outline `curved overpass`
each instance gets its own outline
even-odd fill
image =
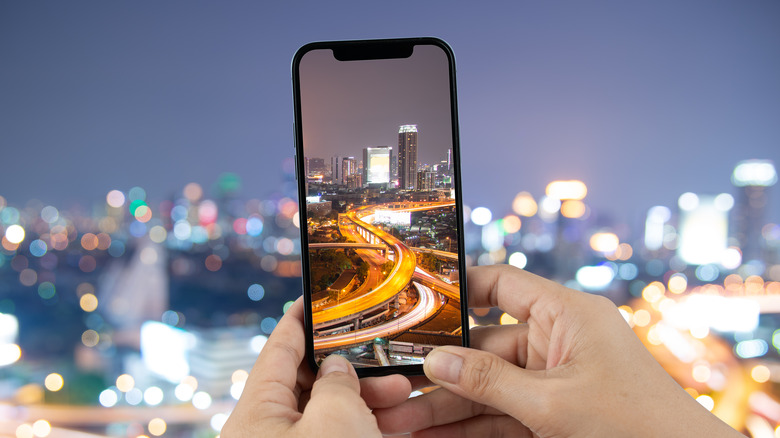
[[[413,285],[419,292],[419,301],[411,311],[400,317],[384,323],[358,330],[314,339],[314,346],[317,353],[339,350],[349,346],[373,342],[376,338],[390,336],[399,332],[413,328],[433,316],[441,305],[440,296],[430,288],[414,281]]]
[[[342,216],[352,222],[359,228],[383,241],[384,243],[394,255],[394,266],[387,278],[371,292],[345,301],[337,305],[313,313],[312,321],[315,328],[324,324],[354,319],[360,315],[385,305],[395,298],[397,294],[406,288],[411,281],[416,267],[416,255],[398,239],[381,229],[361,220],[357,213],[367,208],[363,207],[359,209],[345,213]]]

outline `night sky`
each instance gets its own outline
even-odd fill
[[[444,50],[432,45],[416,45],[411,57],[385,60],[339,61],[334,58],[332,50],[316,50],[308,52],[301,61],[300,70],[304,145],[307,158],[324,158],[327,164],[332,156],[352,156],[361,161],[363,148],[370,146],[391,146],[398,155],[398,132],[401,125],[418,124],[418,164],[436,164],[447,158],[447,152],[452,146],[450,106],[449,65]]]
[[[29,2],[12,0],[0,3],[0,194],[18,206],[33,198],[60,208],[102,201],[109,190],[142,186],[153,200],[166,198],[192,180],[210,188],[222,172],[233,171],[243,178],[243,197],[263,197],[277,190],[283,177],[282,162],[293,155],[290,62],[297,47],[315,40],[437,36],[451,44],[457,59],[464,198],[471,207],[486,206],[503,215],[517,192],[526,190],[539,197],[552,179],[582,179],[590,188],[586,200],[596,211],[635,223],[654,204],[674,205],[681,192],[734,193],[729,178],[735,163],[748,158],[780,159],[780,3],[774,0],[739,2],[665,0],[652,2],[599,1],[435,2],[356,2],[160,1],[156,2],[106,1]],[[772,220],[780,223],[780,186],[771,191]]]

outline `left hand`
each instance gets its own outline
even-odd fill
[[[267,436],[280,437],[353,437],[382,436],[371,409],[392,407],[406,401],[412,389],[409,380],[400,375],[359,379],[352,365],[344,358],[334,354],[325,359],[315,377],[308,364],[304,363],[305,337],[302,299],[298,299],[282,318],[267,341],[248,378],[240,399],[221,432],[221,436],[226,438]]]

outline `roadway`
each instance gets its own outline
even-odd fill
[[[386,243],[395,256],[395,265],[385,280],[369,293],[346,300],[334,306],[313,312],[312,319],[315,328],[324,324],[334,321],[354,319],[355,316],[384,305],[394,299],[397,294],[406,288],[411,281],[416,265],[416,256],[411,250],[395,237],[384,231],[357,218],[357,211],[354,210],[341,215],[365,229]]]
[[[346,299],[332,306],[322,306],[313,312],[313,324],[315,328],[327,325],[335,325],[341,322],[347,323],[368,312],[386,305],[393,300],[411,283],[420,293],[420,299],[412,311],[386,323],[346,333],[315,338],[315,351],[339,349],[351,345],[367,342],[376,338],[390,336],[411,328],[423,322],[437,311],[441,304],[437,292],[460,302],[460,288],[442,280],[417,267],[415,252],[389,233],[371,224],[375,209],[386,206],[364,206],[340,215],[338,221],[341,234],[356,241],[356,252],[370,264],[369,279]],[[361,235],[360,229],[382,241],[393,254],[394,265],[390,273],[377,285],[376,272],[381,264],[387,261],[373,249],[361,248],[357,246],[369,244],[368,239]],[[421,211],[443,207],[454,206],[455,202],[430,202],[423,205],[404,205],[400,208],[392,208],[401,211]]]
[[[387,337],[412,328],[434,315],[442,304],[438,294],[428,287],[416,282],[412,284],[418,291],[419,298],[417,303],[411,311],[399,317],[387,322],[355,331],[318,338],[314,339],[315,352],[323,350],[334,350],[341,349],[347,346],[369,342],[377,338]]]

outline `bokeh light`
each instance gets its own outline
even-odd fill
[[[488,208],[484,207],[478,207],[471,211],[471,220],[475,225],[482,226],[487,225],[492,219],[492,212]]]
[[[44,385],[49,391],[56,392],[62,389],[64,385],[64,379],[60,374],[56,373],[52,373],[47,375],[44,381]]]
[[[36,437],[40,438],[44,438],[49,436],[52,430],[50,423],[43,419],[41,419],[34,422],[32,426],[33,433]]]
[[[155,418],[150,420],[148,424],[148,429],[150,434],[156,436],[160,436],[164,434],[167,429],[167,425],[165,421],[161,418]]]
[[[24,228],[19,225],[15,224],[8,227],[5,232],[5,238],[12,244],[19,244],[24,240],[25,236],[25,232]]]
[[[120,208],[124,205],[125,201],[125,195],[121,191],[117,190],[111,190],[106,197],[106,201],[109,206],[115,208]]]
[[[609,232],[599,232],[593,234],[590,239],[590,246],[595,251],[607,254],[613,253],[619,248],[619,239],[616,234]]]
[[[532,195],[529,193],[524,191],[517,194],[513,201],[512,208],[514,212],[521,216],[530,217],[534,216],[537,212],[538,206]]]
[[[118,376],[116,380],[116,386],[120,392],[127,392],[134,388],[135,384],[134,378],[128,374],[123,374]]]
[[[587,187],[582,181],[576,180],[571,180],[567,181],[554,181],[548,184],[546,188],[546,195],[551,198],[556,199],[561,201],[566,200],[582,200],[587,194]]]

